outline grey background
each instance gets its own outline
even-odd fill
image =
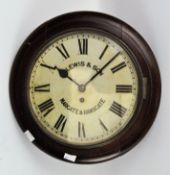
[[[170,168],[169,164],[170,160],[170,118],[169,114],[170,104],[170,93],[169,95],[170,85],[169,79],[170,71],[170,15],[170,1],[166,0],[83,0],[11,0],[0,0],[0,174],[7,175],[11,175],[15,174],[20,175],[26,174],[37,175],[52,175],[61,174],[66,175],[79,174],[100,175],[104,174],[108,175],[112,174],[119,175],[170,175]],[[19,47],[28,35],[39,25],[45,21],[53,17],[67,12],[81,10],[88,10],[104,12],[117,17],[125,21],[139,31],[150,45],[155,54],[160,68],[162,79],[162,98],[160,108],[155,123],[147,135],[135,148],[125,155],[117,159],[105,163],[93,165],[75,165],[62,162],[51,157],[40,151],[25,138],[18,126],[14,118],[10,105],[8,89],[9,77],[10,69],[15,55]]]

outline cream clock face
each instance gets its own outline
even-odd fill
[[[125,50],[116,42],[103,35],[97,33],[84,31],[80,32],[68,33],[52,40],[48,45],[43,48],[38,56],[36,61],[32,67],[29,79],[29,89],[28,94],[33,115],[36,121],[43,130],[59,142],[80,146],[84,146],[102,143],[118,134],[128,123],[133,116],[137,105],[138,87],[138,76],[133,62]]]

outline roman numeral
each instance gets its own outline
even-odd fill
[[[88,53],[88,39],[78,39],[79,49],[81,55],[87,55]]]
[[[108,131],[108,129],[101,119],[99,119],[100,124],[105,131]]]
[[[113,102],[113,103],[109,109],[111,111],[118,115],[119,117],[123,117],[123,116],[127,110],[126,108],[115,102]]]
[[[56,123],[54,127],[58,130],[60,130],[60,132],[63,132],[64,129],[67,121],[67,118],[62,114],[61,114]]]
[[[107,50],[109,46],[107,45],[106,45],[99,58],[101,60]]]
[[[49,99],[39,105],[38,106],[39,110],[43,113],[44,117],[48,115],[54,108],[54,104],[52,100],[53,99]]]
[[[69,58],[70,56],[67,51],[64,45],[65,44],[61,44],[61,45],[56,47],[56,48],[65,59]]]
[[[114,73],[120,70],[125,67],[126,67],[126,66],[125,62],[124,62],[120,63],[120,64],[116,66],[111,69],[112,73]]]
[[[86,137],[84,124],[80,122],[78,122],[78,137],[83,138],[81,137],[85,138]]]
[[[45,85],[36,86],[34,89],[35,92],[50,92],[50,84],[43,84]]]
[[[116,85],[116,92],[119,93],[132,93],[132,85]]]

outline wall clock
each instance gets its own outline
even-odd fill
[[[144,39],[131,27],[119,19],[104,14],[92,12],[74,12],[57,17],[43,24],[30,35],[23,44],[16,57],[12,68],[10,80],[10,97],[13,110],[16,118],[23,131],[30,140],[43,151],[57,158],[67,161],[77,163],[92,163],[99,162],[111,159],[121,155],[133,148],[144,136],[151,126],[154,120],[159,106],[161,86],[159,70],[154,56],[150,48]]]

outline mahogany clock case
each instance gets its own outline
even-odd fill
[[[17,54],[12,67],[10,78],[10,96],[12,108],[16,118],[23,132],[30,131],[35,139],[33,143],[38,147],[47,153],[57,158],[67,161],[64,157],[65,153],[76,156],[75,163],[95,163],[111,159],[121,155],[133,148],[145,135],[151,126],[155,118],[159,106],[161,91],[161,83],[159,69],[152,51],[146,42],[134,29],[124,22],[111,16],[105,14],[93,12],[75,12],[63,15],[50,20],[38,27],[25,41]],[[109,37],[115,41],[125,49],[134,63],[139,77],[139,90],[137,107],[134,116],[125,128],[116,136],[104,143],[97,145],[86,147],[72,146],[58,142],[41,129],[34,119],[33,115],[34,115],[30,108],[27,91],[28,91],[28,79],[30,71],[40,51],[46,45],[54,38],[69,32],[75,32],[80,30],[96,32]]]

